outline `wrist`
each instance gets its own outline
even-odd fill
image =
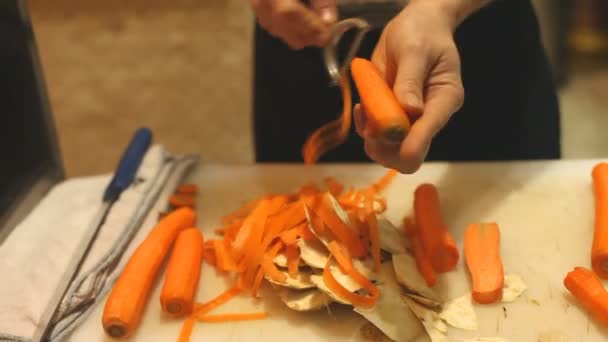
[[[435,6],[436,8],[448,22],[447,23],[452,30],[453,31],[468,17],[493,0],[410,0],[410,4],[414,3]]]

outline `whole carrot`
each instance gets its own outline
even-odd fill
[[[475,301],[481,304],[488,304],[498,301],[502,296],[502,290],[504,282],[504,275],[503,266],[500,254],[500,234],[498,225],[495,223],[484,223],[480,224],[470,224],[465,231],[464,242],[464,250],[466,263],[470,273],[473,287],[472,296]]]
[[[408,117],[395,95],[372,62],[363,58],[354,58],[351,63],[351,73],[360,96],[362,106],[366,115],[366,125],[369,129],[373,137],[390,144],[400,143],[405,137],[410,128],[410,122]]]
[[[608,326],[608,293],[604,287],[599,277],[594,273],[592,271],[582,267],[576,267],[568,273],[564,280],[564,285],[571,293],[586,309],[590,311],[595,318],[603,324]]]
[[[595,212],[594,233],[591,254],[592,268],[601,278],[608,279],[608,163],[603,162],[596,165],[592,171],[593,186],[595,195]]]
[[[102,325],[107,334],[115,338],[124,338],[130,336],[138,325],[158,271],[171,245],[181,230],[194,226],[195,213],[190,207],[183,207],[172,212],[161,219],[151,231],[146,238],[137,248],[131,256],[113,288],[106,302],[102,317]]]
[[[455,242],[444,223],[440,207],[439,195],[435,186],[429,183],[425,183],[417,187],[414,194],[414,207],[416,220],[419,226],[419,230],[422,243],[425,250],[429,254],[433,267],[436,272],[447,272],[454,269],[459,259],[459,252]]]
[[[174,244],[167,267],[164,284],[161,293],[160,298],[161,306],[164,312],[171,316],[176,317],[183,316],[191,313],[194,299],[199,280],[203,255],[203,236],[199,229],[195,228],[189,228],[180,232]]]

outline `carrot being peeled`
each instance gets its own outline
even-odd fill
[[[425,183],[417,187],[414,194],[414,205],[415,217],[418,224],[422,243],[425,250],[429,255],[433,268],[437,272],[447,272],[452,270],[456,267],[459,257],[459,251],[454,240],[448,230],[443,220],[440,206],[439,195],[435,186],[429,183]]]
[[[592,268],[601,278],[608,279],[608,163],[603,162],[595,165],[592,171],[592,176],[595,199],[595,209],[594,230],[593,241],[591,251],[591,256]]]
[[[126,338],[134,332],[139,323],[157,274],[171,245],[181,230],[194,226],[195,220],[195,213],[190,207],[183,207],[170,213],[157,223],[145,239],[132,254],[110,293],[106,301],[102,317],[102,325],[107,334],[115,338]]]
[[[604,287],[599,277],[594,272],[583,267],[576,267],[568,273],[564,280],[564,285],[569,291],[593,316],[596,319],[604,325],[608,327],[608,293]]]
[[[351,62],[351,73],[360,97],[362,106],[365,112],[366,118],[366,129],[370,132],[372,137],[379,139],[385,143],[392,144],[399,144],[405,137],[410,128],[410,121],[405,111],[397,99],[393,91],[388,85],[381,75],[376,66],[369,60],[362,58],[354,58]]]
[[[203,255],[203,236],[199,229],[195,228],[189,228],[180,232],[174,244],[168,264],[165,273],[165,279],[160,297],[161,306],[164,312],[173,317],[185,316],[191,312],[195,294],[198,285]]]
[[[465,231],[464,242],[464,251],[466,262],[472,281],[472,296],[475,301],[481,304],[486,304],[493,303],[501,299],[504,282],[504,275],[503,266],[500,254],[500,232],[497,223],[481,223],[479,224],[470,224]]]

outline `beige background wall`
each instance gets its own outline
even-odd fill
[[[149,125],[155,133],[155,140],[164,144],[174,151],[200,153],[205,161],[239,163],[252,161],[252,139],[250,126],[252,33],[253,17],[247,0],[29,0],[39,46],[68,176],[77,176],[108,172],[113,168],[132,133],[140,125]],[[602,67],[575,73],[572,81],[560,94],[563,111],[563,136],[565,158],[608,156],[608,137],[603,128],[608,126],[608,100],[604,93],[608,86],[608,68]],[[548,0],[535,0],[542,21],[551,20],[543,9]]]

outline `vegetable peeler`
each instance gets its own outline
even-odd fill
[[[152,136],[151,130],[143,126],[137,130],[126,149],[110,182],[103,193],[101,207],[87,229],[84,236],[77,249],[72,257],[72,261],[61,280],[44,313],[31,341],[36,342],[40,342],[47,341],[51,330],[57,318],[57,313],[69,287],[83,264],[91,248],[99,230],[103,224],[113,205],[119,198],[122,192],[132,184],[133,180],[146,152],[151,144]]]

